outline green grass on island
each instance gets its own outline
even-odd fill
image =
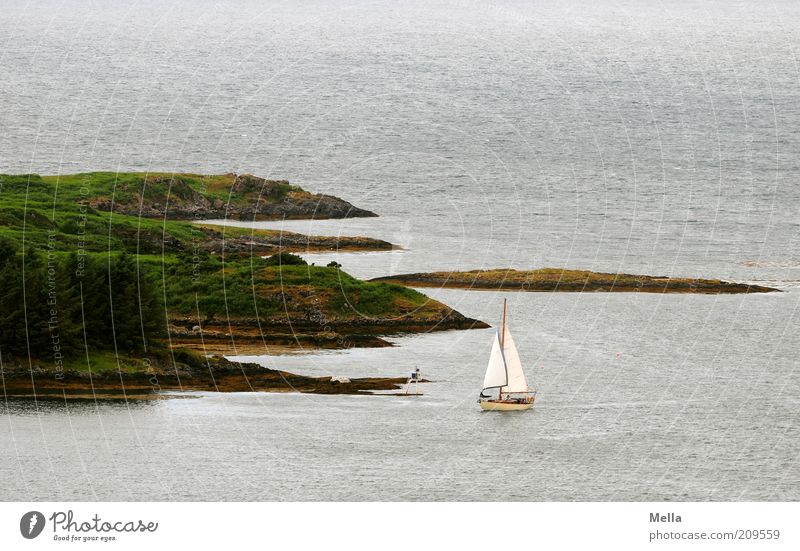
[[[184,340],[202,343],[205,338],[230,344],[236,339],[296,339],[304,334],[337,335],[380,334],[471,326],[474,322],[417,291],[398,285],[357,280],[337,266],[311,266],[287,251],[335,249],[340,239],[351,239],[350,246],[391,250],[391,244],[365,238],[311,237],[273,231],[210,226],[172,218],[171,210],[161,203],[174,202],[182,205],[179,216],[197,207],[200,215],[230,203],[245,213],[260,200],[252,198],[264,181],[230,175],[217,176],[93,173],[66,176],[0,175],[0,350],[4,358],[34,356],[69,370],[81,368],[133,372],[141,368],[141,355]],[[305,202],[318,197],[285,182],[271,183],[265,195],[268,202],[295,213],[315,214]],[[328,214],[348,215],[334,197]],[[127,213],[144,203],[152,217]]]
[[[79,250],[97,252],[125,250],[139,254],[156,254],[197,249],[222,252],[222,248],[270,253],[283,249],[296,251],[350,249],[391,250],[391,244],[379,240],[357,237],[308,236],[287,232],[194,224],[184,219],[172,219],[172,211],[166,205],[187,205],[191,200],[198,220],[231,215],[230,207],[255,204],[257,200],[266,198],[270,205],[297,207],[294,214],[305,212],[309,219],[317,215],[312,198],[317,197],[285,182],[273,182],[268,191],[259,194],[256,183],[246,191],[236,191],[234,175],[217,176],[89,173],[70,176],[0,175],[0,232],[20,243],[24,240],[29,245],[64,252]],[[306,199],[290,200],[293,193]]]

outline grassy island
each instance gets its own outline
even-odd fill
[[[661,276],[604,273],[581,270],[570,270],[554,268],[542,268],[534,270],[495,269],[458,272],[438,272],[405,274],[382,277],[370,280],[374,282],[387,282],[417,287],[437,287],[490,290],[545,292],[549,291],[568,292],[627,292],[724,294],[774,292],[778,289],[755,285],[735,283],[710,279],[676,278]]]
[[[157,362],[163,380],[181,366],[165,351],[186,347],[221,353],[254,353],[271,345],[325,347],[384,346],[383,335],[482,326],[481,322],[466,317],[412,289],[388,283],[361,281],[349,275],[337,264],[312,266],[290,252],[329,250],[390,250],[391,243],[362,237],[305,236],[295,233],[216,226],[196,222],[206,218],[232,217],[245,219],[373,216],[335,197],[312,194],[286,182],[234,175],[213,176],[122,173],[91,173],[65,176],[0,175],[0,350],[4,372],[12,358],[31,358],[27,369],[59,377],[85,372],[119,387],[144,376]],[[80,385],[85,379],[71,375],[74,384]],[[243,383],[224,387],[242,389]]]
[[[384,241],[363,237],[307,236],[291,232],[247,229],[188,222],[222,218],[251,220],[295,218],[337,218],[374,215],[337,198],[311,194],[287,183],[259,179],[254,177],[177,175],[171,176],[134,173],[89,173],[68,176],[0,175],[0,233],[21,244],[24,240],[28,246],[46,247],[57,252],[118,252],[124,250],[138,254],[153,254],[191,252],[247,252],[269,254],[283,250],[298,251],[355,250],[392,250],[392,245]],[[247,186],[236,186],[236,182],[248,182]],[[322,204],[339,206],[322,208]]]

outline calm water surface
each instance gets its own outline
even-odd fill
[[[376,236],[406,248],[392,253],[306,255],[317,264],[335,259],[358,277],[427,270],[554,266],[758,282],[782,288],[781,294],[741,296],[510,293],[425,290],[465,314],[495,323],[503,296],[510,299],[512,330],[539,398],[535,410],[521,415],[482,414],[475,403],[489,351],[491,329],[394,338],[395,348],[250,358],[267,366],[313,375],[404,375],[418,365],[432,382],[419,398],[277,394],[195,394],[142,403],[5,400],[0,432],[0,498],[10,500],[399,500],[403,499],[662,500],[799,500],[800,198],[799,5],[795,2],[684,2],[678,7],[656,2],[566,2],[537,7],[521,2],[384,3],[312,2],[116,2],[100,11],[91,1],[4,3],[0,25],[0,171],[52,174],[101,169],[252,173],[291,180],[315,191],[335,194],[381,214],[377,219],[256,224],[310,233]]]

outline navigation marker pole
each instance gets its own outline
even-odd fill
[[[420,376],[420,371],[418,367],[410,374],[407,380],[407,384],[405,392],[405,395],[408,395],[410,388],[410,386],[413,382],[415,385],[415,396],[419,396],[419,390],[418,388]]]

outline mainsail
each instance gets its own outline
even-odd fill
[[[519,355],[509,329],[506,324],[503,342],[503,356],[505,360],[507,376],[507,383],[501,390],[502,393],[516,393],[529,391],[528,386],[524,373]]]
[[[494,336],[492,349],[484,380],[483,391],[499,387],[501,394],[528,392],[528,388],[518,352],[508,327],[504,322],[502,329],[497,331]]]

